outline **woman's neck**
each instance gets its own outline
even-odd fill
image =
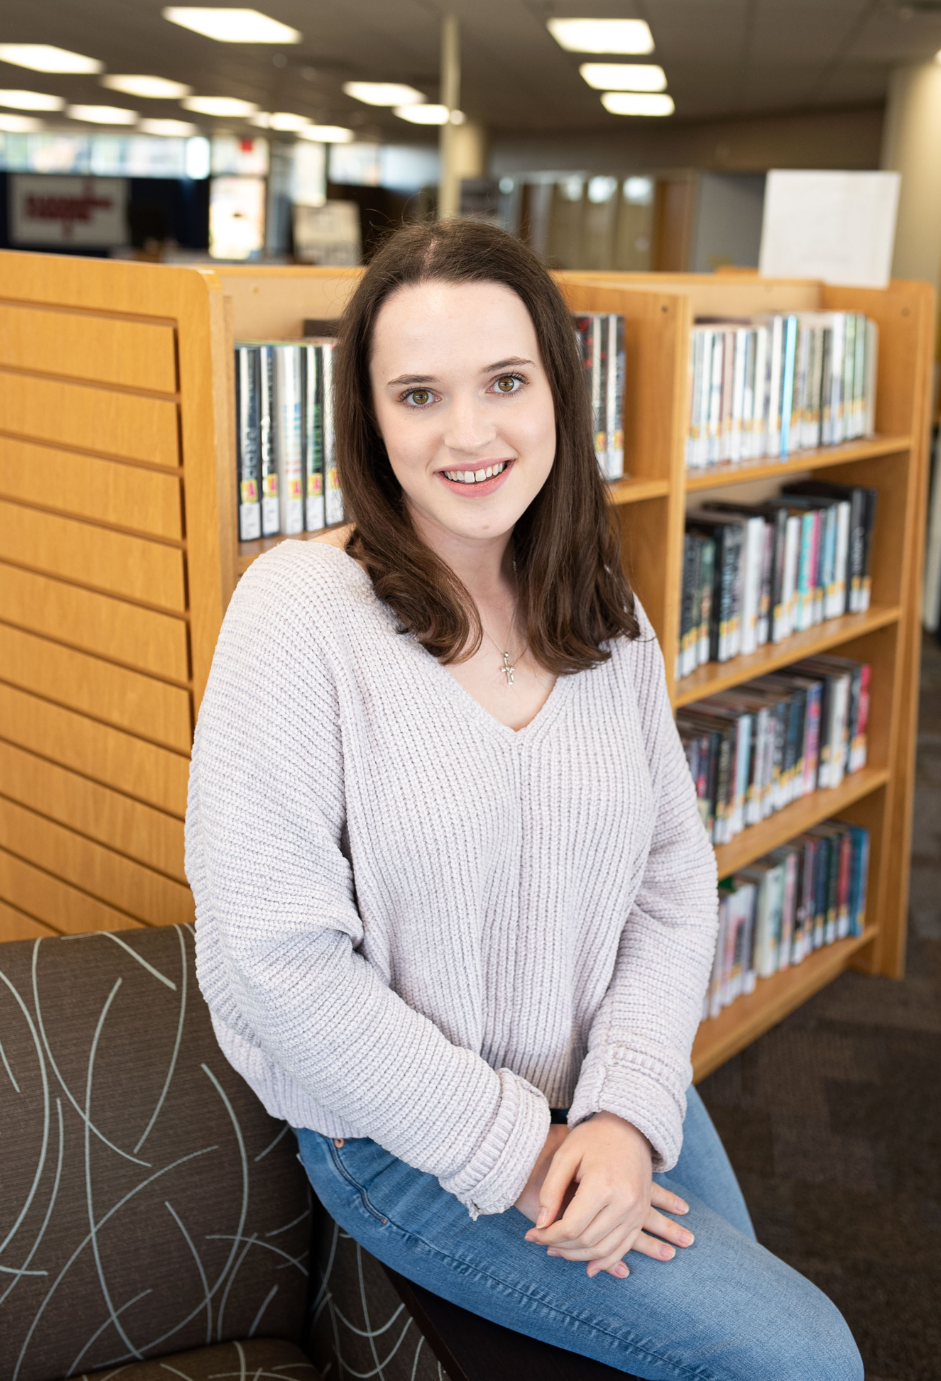
[[[515,604],[515,588],[511,550],[512,531],[489,538],[465,538],[442,527],[428,515],[412,510],[411,517],[419,536],[453,572],[465,587],[481,613],[494,606],[505,606],[509,600]]]

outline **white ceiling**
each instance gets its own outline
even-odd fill
[[[162,19],[163,0],[2,0],[0,42],[50,42],[102,60],[109,71],[158,75],[190,83],[198,94],[236,96],[256,102],[263,109],[290,110],[325,122],[355,124],[365,135],[428,140],[429,134],[343,96],[341,82],[355,78],[405,81],[436,100],[440,15],[448,7],[462,20],[463,108],[495,132],[616,131],[625,121],[607,113],[577,72],[581,57],[561,50],[547,32],[544,19],[552,14],[646,18],[657,46],[653,59],[665,68],[678,120],[880,103],[892,64],[927,60],[941,47],[941,0],[902,5],[896,0],[582,0],[441,0],[246,0],[304,34],[301,44],[282,48],[214,43]],[[0,86],[50,91],[77,103],[94,101],[133,106],[149,116],[182,116],[174,102],[136,100],[103,90],[94,77],[45,75],[0,63]]]

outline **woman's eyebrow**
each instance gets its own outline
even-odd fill
[[[394,386],[406,384],[412,384],[412,385],[433,383],[437,382],[437,376],[414,374],[416,375],[402,375],[388,381],[388,386]]]
[[[522,357],[513,357],[498,361],[484,368],[480,373],[489,373],[494,371],[512,366],[533,365],[533,361]]]

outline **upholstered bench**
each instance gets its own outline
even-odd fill
[[[309,1190],[290,1128],[273,1120],[219,1052],[195,978],[193,931],[175,927],[0,944],[0,1381],[57,1381],[78,1376],[100,1381],[295,1381],[369,1374],[378,1381],[600,1381],[625,1374],[508,1332],[393,1276],[336,1227]]]

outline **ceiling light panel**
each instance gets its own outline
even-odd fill
[[[600,90],[613,91],[658,92],[666,90],[667,80],[663,68],[658,65],[617,63],[584,63],[579,69],[581,75],[590,87]]]
[[[668,116],[674,113],[674,103],[670,95],[627,92],[606,92],[601,98],[602,106],[612,114],[627,116]]]
[[[424,103],[394,107],[393,112],[396,116],[413,124],[426,125],[443,125],[449,122],[449,112],[448,107],[438,104]]]
[[[269,17],[254,9],[239,8],[167,7],[162,12],[164,18],[187,29],[220,42],[275,44],[295,44],[301,41],[302,35],[299,31]]]
[[[32,70],[53,73],[66,73],[97,74],[104,69],[104,62],[49,45],[39,44],[0,44],[0,60]]]
[[[268,127],[273,130],[283,132],[297,132],[312,122],[306,117],[290,112],[275,112],[270,114],[268,121]]]
[[[654,51],[654,43],[649,26],[644,20],[632,19],[604,19],[557,18],[546,21],[549,31],[562,48],[572,52],[618,54],[646,54]]]
[[[258,108],[256,104],[235,98],[200,96],[191,96],[181,102],[184,108],[195,113],[224,118],[246,118],[257,113]]]
[[[112,125],[132,125],[137,123],[138,117],[138,112],[129,109],[105,105],[86,105],[81,104],[67,106],[66,113],[69,118],[89,123]]]
[[[0,89],[0,106],[21,110],[42,111],[58,111],[64,108],[65,102],[62,98],[44,93],[22,90]]]
[[[425,96],[419,91],[407,85],[391,83],[360,81],[344,82],[342,89],[345,94],[369,105],[383,107],[396,107],[416,104],[425,102]]]
[[[40,131],[43,127],[43,122],[35,117],[10,114],[0,112],[0,132],[7,133],[31,133]]]
[[[180,100],[190,95],[192,90],[190,86],[156,76],[107,74],[101,78],[101,84],[107,88],[133,96],[148,99],[159,99]]]
[[[153,136],[162,137],[186,138],[200,134],[197,126],[190,122],[168,118],[147,118],[141,120],[137,128],[140,133]]]
[[[310,124],[298,131],[298,136],[303,139],[323,143],[350,143],[356,138],[353,129],[331,125]]]

